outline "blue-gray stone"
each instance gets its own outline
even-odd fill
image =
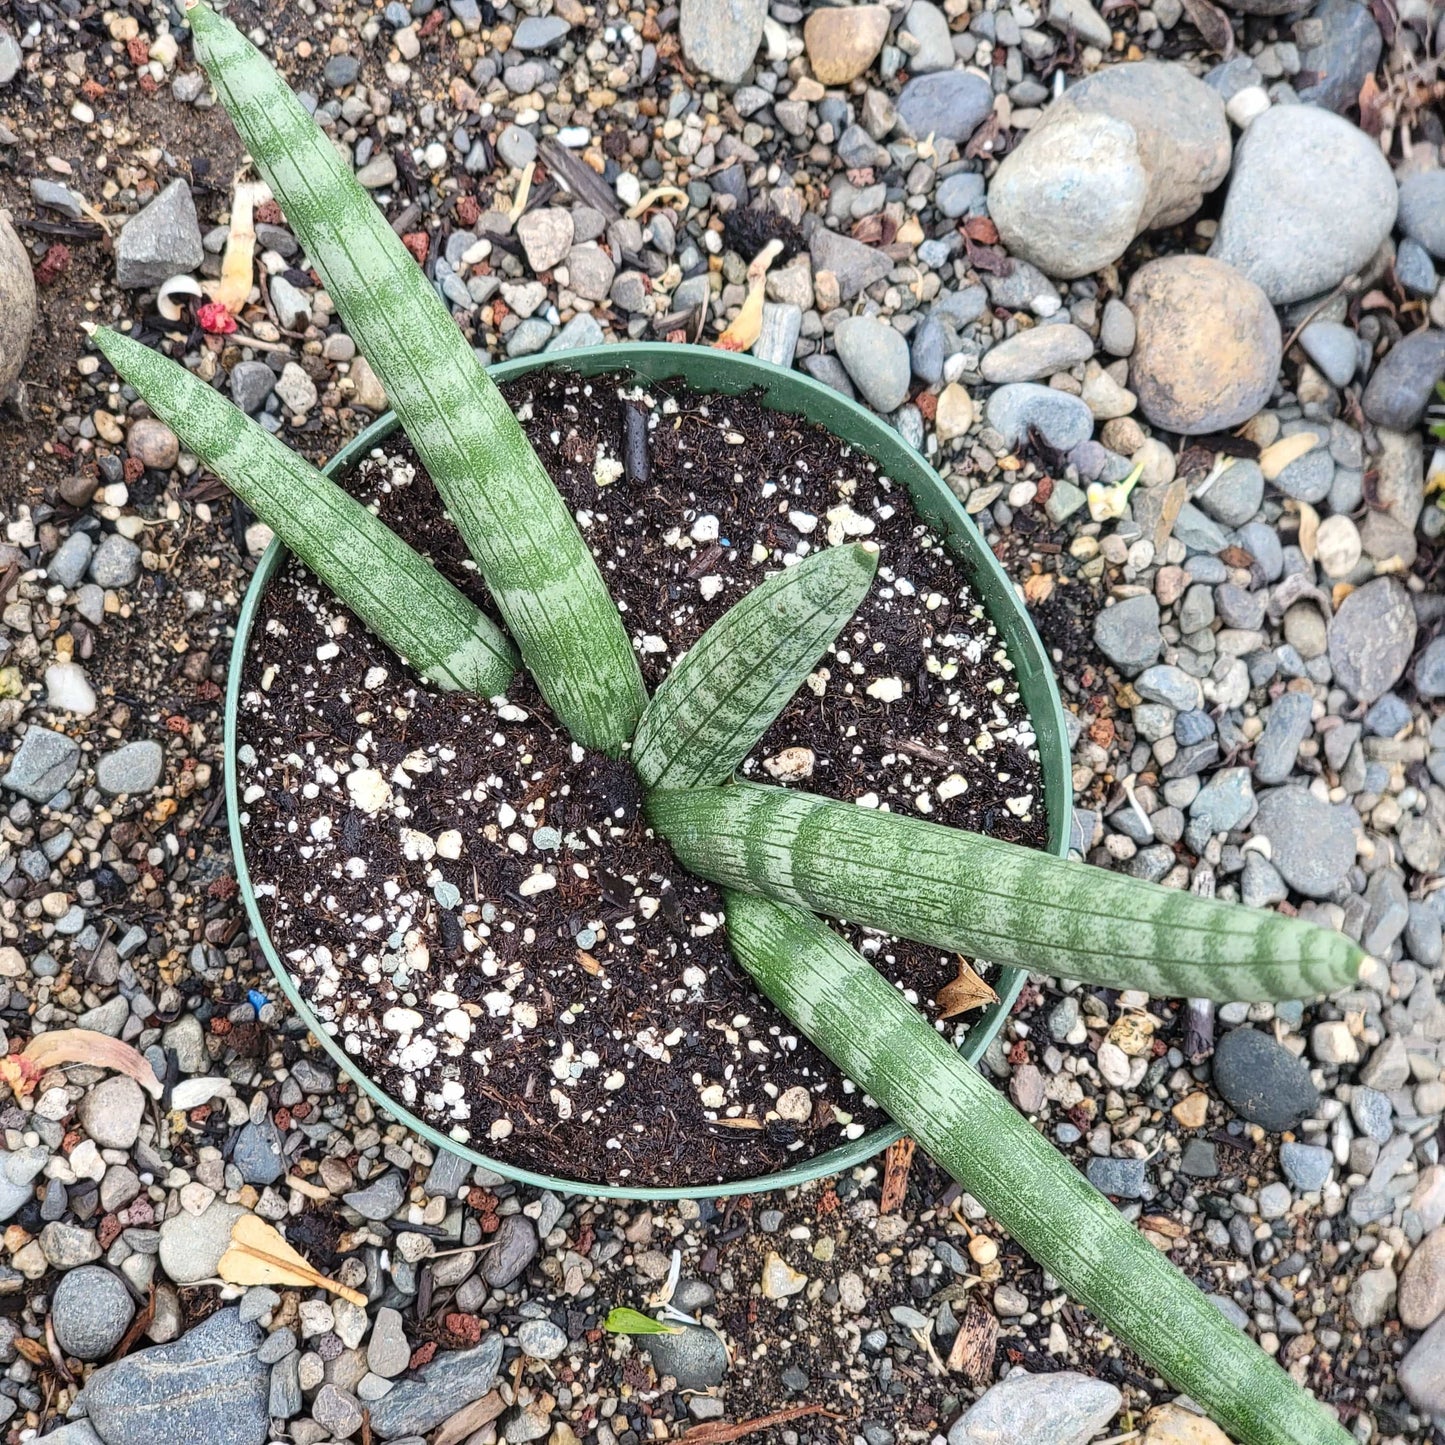
[[[1364,718],[1364,729],[1366,733],[1378,737],[1395,737],[1411,720],[1412,715],[1409,706],[1395,693],[1387,691],[1369,709]]]
[[[527,15],[517,26],[513,35],[513,47],[519,51],[532,52],[545,50],[559,43],[570,31],[571,25],[556,14],[543,16]]]
[[[408,1435],[423,1435],[492,1389],[497,1379],[503,1348],[502,1335],[493,1331],[475,1349],[441,1354],[418,1372],[416,1378],[402,1381],[371,1407],[371,1427],[383,1440]]]
[[[1263,499],[1264,477],[1256,461],[1236,458],[1197,500],[1198,508],[1218,522],[1229,527],[1241,527],[1256,515]]]
[[[1191,503],[1187,502],[1180,509],[1172,529],[1172,535],[1192,552],[1216,555],[1229,545],[1230,539],[1219,524]]]
[[[135,1353],[92,1374],[81,1396],[89,1419],[107,1445],[262,1445],[268,1433],[269,1370],[256,1359],[261,1333],[257,1325],[241,1322],[234,1307],[219,1311],[174,1342]]]
[[[1263,522],[1251,522],[1239,528],[1237,540],[1240,546],[1250,553],[1266,582],[1276,582],[1283,573],[1283,550],[1278,535],[1272,527]]]
[[[380,1222],[389,1219],[400,1207],[406,1196],[407,1183],[405,1175],[393,1168],[363,1189],[342,1195],[344,1202],[366,1219]]]
[[[1341,604],[1328,626],[1328,653],[1335,680],[1353,697],[1369,704],[1389,690],[1403,674],[1413,649],[1417,628],[1413,605],[1405,588],[1393,577],[1379,577],[1352,591]]]
[[[601,326],[591,313],[583,312],[573,317],[546,346],[545,350],[549,353],[582,347],[604,344],[605,336]]]
[[[1079,398],[1062,391],[1036,383],[1012,383],[1000,387],[991,394],[986,405],[987,422],[998,432],[1007,446],[1013,447],[1023,440],[1031,428],[1037,431],[1046,443],[1057,451],[1067,452],[1092,437],[1094,418],[1087,405]]]
[[[1407,433],[1420,424],[1438,381],[1445,375],[1445,330],[1426,328],[1411,333],[1398,341],[1375,370],[1362,396],[1362,407],[1366,416],[1378,426]]]
[[[1188,1142],[1182,1154],[1179,1167],[1181,1172],[1191,1177],[1209,1179],[1217,1177],[1219,1172],[1217,1158],[1217,1149],[1215,1144],[1205,1139],[1194,1138]]]
[[[1135,691],[1146,700],[1162,703],[1180,712],[1198,708],[1202,701],[1202,691],[1198,681],[1180,668],[1168,665],[1156,665],[1148,668],[1137,677],[1133,684]]]
[[[327,61],[323,69],[323,76],[326,83],[332,89],[341,90],[354,84],[359,76],[360,62],[357,57],[345,53],[331,56]]]
[[[1313,1111],[1320,1099],[1305,1062],[1292,1054],[1265,1032],[1245,1026],[1228,1031],[1217,1045],[1212,1067],[1215,1086],[1233,1110],[1246,1120],[1276,1134],[1292,1128]]]
[[[1375,1089],[1357,1085],[1354,1089],[1350,1102],[1350,1112],[1355,1123],[1364,1134],[1379,1144],[1388,1143],[1393,1133],[1393,1105],[1387,1095]]]
[[[1172,733],[1181,747],[1188,747],[1205,741],[1214,736],[1216,729],[1214,720],[1209,713],[1198,709],[1192,709],[1177,716]]]
[[[1280,1165],[1287,1179],[1296,1192],[1307,1193],[1320,1191],[1328,1179],[1334,1162],[1332,1153],[1328,1148],[1291,1141],[1282,1144],[1280,1150]]]
[[[1319,42],[1299,47],[1300,72],[1296,84],[1298,97],[1303,101],[1341,114],[1357,105],[1364,80],[1374,72],[1382,53],[1382,35],[1368,6],[1356,0],[1323,0],[1308,18],[1324,27]],[[1315,78],[1305,84],[1306,76]]]
[[[1274,480],[1273,485],[1287,496],[1313,505],[1323,500],[1328,493],[1334,476],[1334,461],[1325,447],[1318,446],[1285,467]]]
[[[186,179],[178,178],[165,187],[145,208],[126,223],[116,246],[116,283],[123,288],[134,289],[159,285],[173,276],[199,268],[204,258],[202,240],[190,187]]]
[[[1246,906],[1254,908],[1270,907],[1287,899],[1288,889],[1278,871],[1256,851],[1250,851],[1246,856],[1245,865],[1241,879],[1241,898]]]
[[[897,110],[900,121],[911,135],[920,139],[929,134],[958,143],[966,142],[990,114],[993,107],[993,93],[989,81],[980,75],[957,68],[920,76],[909,81],[899,96]]]
[[[1398,225],[1404,233],[1438,259],[1445,259],[1445,169],[1410,174],[1400,183]]]
[[[1300,747],[1312,729],[1313,698],[1311,693],[1287,691],[1278,698],[1269,709],[1265,731],[1258,740],[1255,751],[1255,782],[1259,784],[1280,784],[1290,776]]]
[[[248,1184],[263,1186],[276,1182],[285,1173],[285,1164],[280,1135],[275,1122],[268,1113],[260,1122],[248,1122],[237,1134],[231,1159]]]
[[[1242,825],[1255,806],[1255,797],[1249,770],[1244,768],[1227,768],[1219,771],[1201,789],[1189,807],[1191,826],[1197,825],[1205,839],[1213,835],[1230,831]]]
[[[1409,237],[1404,237],[1397,248],[1395,267],[1396,276],[1403,288],[1409,295],[1428,298],[1433,296],[1439,284],[1439,278],[1429,253],[1420,243]]]
[[[141,740],[127,744],[103,756],[97,764],[96,773],[97,783],[101,790],[112,795],[146,793],[155,787],[160,778],[164,761],[164,753],[160,744],[153,740]]]
[[[80,759],[80,747],[74,740],[61,733],[37,726],[30,725],[8,769],[0,779],[0,785],[37,803],[45,803],[66,786]]]
[[[238,362],[229,375],[229,387],[232,399],[239,408],[251,416],[259,411],[274,390],[276,375],[268,365],[261,361],[250,360]]]
[[[725,1345],[715,1332],[703,1326],[686,1326],[677,1334],[644,1336],[642,1342],[658,1376],[671,1375],[677,1380],[678,1388],[685,1390],[705,1390],[721,1382],[728,1368],[728,1355]]]
[[[1353,329],[1341,323],[1328,320],[1316,320],[1305,327],[1299,337],[1300,344],[1319,371],[1336,387],[1344,387],[1353,377],[1359,360],[1359,343],[1357,335]]]
[[[1136,1199],[1144,1196],[1147,1186],[1147,1165],[1143,1159],[1122,1159],[1093,1157],[1086,1164],[1086,1174],[1090,1182],[1102,1193],[1119,1198]]]
[[[108,1269],[95,1265],[86,1265],[67,1272],[56,1287],[51,1302],[51,1318],[57,1341],[66,1353],[82,1360],[93,1361],[105,1358],[121,1340],[135,1315],[135,1304],[125,1283]]]
[[[94,545],[90,536],[83,532],[72,532],[47,562],[46,571],[48,579],[67,589],[76,587],[84,577],[89,564]]]
[[[974,172],[959,172],[945,178],[939,183],[935,193],[935,202],[944,216],[953,219],[963,216],[983,204],[987,185],[982,174]]]
[[[1147,593],[1120,601],[1096,614],[1093,632],[1094,643],[1125,676],[1135,676],[1156,661],[1162,646],[1159,605],[1153,595]]]
[[[1309,897],[1324,898],[1333,895],[1355,860],[1355,831],[1351,810],[1345,805],[1333,805],[1320,799],[1303,786],[1273,788],[1260,796],[1254,831],[1270,840],[1273,863],[1290,886]]]

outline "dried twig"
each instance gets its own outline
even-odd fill
[[[731,1424],[720,1422],[703,1424],[692,1428],[682,1437],[683,1445],[722,1445],[768,1429],[817,1414],[834,1421],[843,1417],[821,1405],[814,1404],[787,1408],[747,1421]]]

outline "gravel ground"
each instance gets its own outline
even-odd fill
[[[1375,959],[1356,990],[1319,1004],[1200,1007],[1035,979],[985,1062],[1001,1088],[1204,1289],[1367,1442],[1445,1441],[1445,965],[1445,672],[1437,454],[1421,422],[1445,363],[1442,13],[1421,0],[1335,1],[1279,17],[1271,4],[919,3],[818,10],[743,0],[624,12],[553,0],[549,13],[457,0],[357,10],[237,2],[230,10],[307,95],[480,351],[497,358],[621,337],[715,342],[743,306],[750,263],[776,238],[756,354],[802,369],[874,406],[940,469],[1016,579],[1056,660],[1074,732],[1075,848],[1091,861],[1199,892],[1297,911],[1357,936]],[[627,1445],[790,1411],[757,1439],[856,1442],[1223,1438],[1160,1408],[1171,1398],[920,1155],[794,1192],[645,1209],[523,1190],[432,1151],[360,1097],[280,1001],[238,905],[220,781],[221,703],[235,612],[268,534],[86,350],[82,321],[117,322],[184,361],[317,461],[386,405],[274,205],[257,213],[257,289],[229,335],[159,316],[155,289],[172,274],[215,277],[243,152],[196,65],[175,10],[11,2],[0,14],[0,195],[40,284],[28,364],[0,414],[0,1022],[10,1043],[76,1025],[131,1043],[153,1064],[162,1098],[88,1063],[49,1069],[0,1112],[0,1429],[80,1445],[191,1437],[234,1445],[355,1439]],[[219,1287],[214,1274],[236,1217],[252,1210],[368,1306],[311,1290]],[[642,1341],[603,1333],[607,1310],[668,1298],[699,1327]],[[0,225],[0,381],[12,376],[26,300]]]

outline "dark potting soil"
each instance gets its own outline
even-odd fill
[[[272,584],[259,612],[243,679],[239,776],[249,866],[273,941],[317,1014],[386,1091],[444,1132],[502,1159],[581,1180],[642,1185],[721,1183],[800,1162],[882,1123],[884,1117],[752,987],[728,951],[718,891],[686,874],[640,819],[641,791],[628,763],[582,752],[558,728],[528,677],[518,675],[504,704],[429,690],[293,559]],[[741,771],[1041,847],[1047,837],[1034,738],[999,639],[955,563],[917,519],[906,491],[820,427],[741,400],[546,373],[508,386],[508,400],[579,522],[628,625],[650,690],[710,623],[773,571],[815,548],[865,536],[881,548],[879,577],[853,620]],[[475,569],[410,447],[402,439],[358,467],[347,484],[481,606],[489,605]],[[854,929],[849,936],[929,1016],[957,961],[931,949]]]

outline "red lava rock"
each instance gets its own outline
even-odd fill
[[[436,1341],[429,1341],[420,1345],[412,1352],[409,1363],[409,1369],[414,1370],[419,1369],[429,1363],[437,1351],[438,1345]]]
[[[429,248],[429,238],[426,232],[415,231],[406,233],[402,236],[403,243],[420,266],[425,264]]]
[[[443,1326],[447,1333],[461,1346],[470,1346],[479,1342],[484,1329],[484,1321],[479,1317],[458,1312],[452,1312],[443,1316]]]
[[[456,213],[458,221],[465,227],[469,227],[475,224],[480,217],[481,213],[480,204],[473,195],[464,195],[459,197],[456,203]]]
[[[50,246],[39,264],[35,267],[34,274],[36,284],[43,287],[49,285],[67,269],[71,258],[70,249],[62,243],[57,242]]]
[[[127,53],[129,61],[133,66],[140,67],[147,64],[149,57],[149,43],[144,37],[136,36],[127,41]]]

